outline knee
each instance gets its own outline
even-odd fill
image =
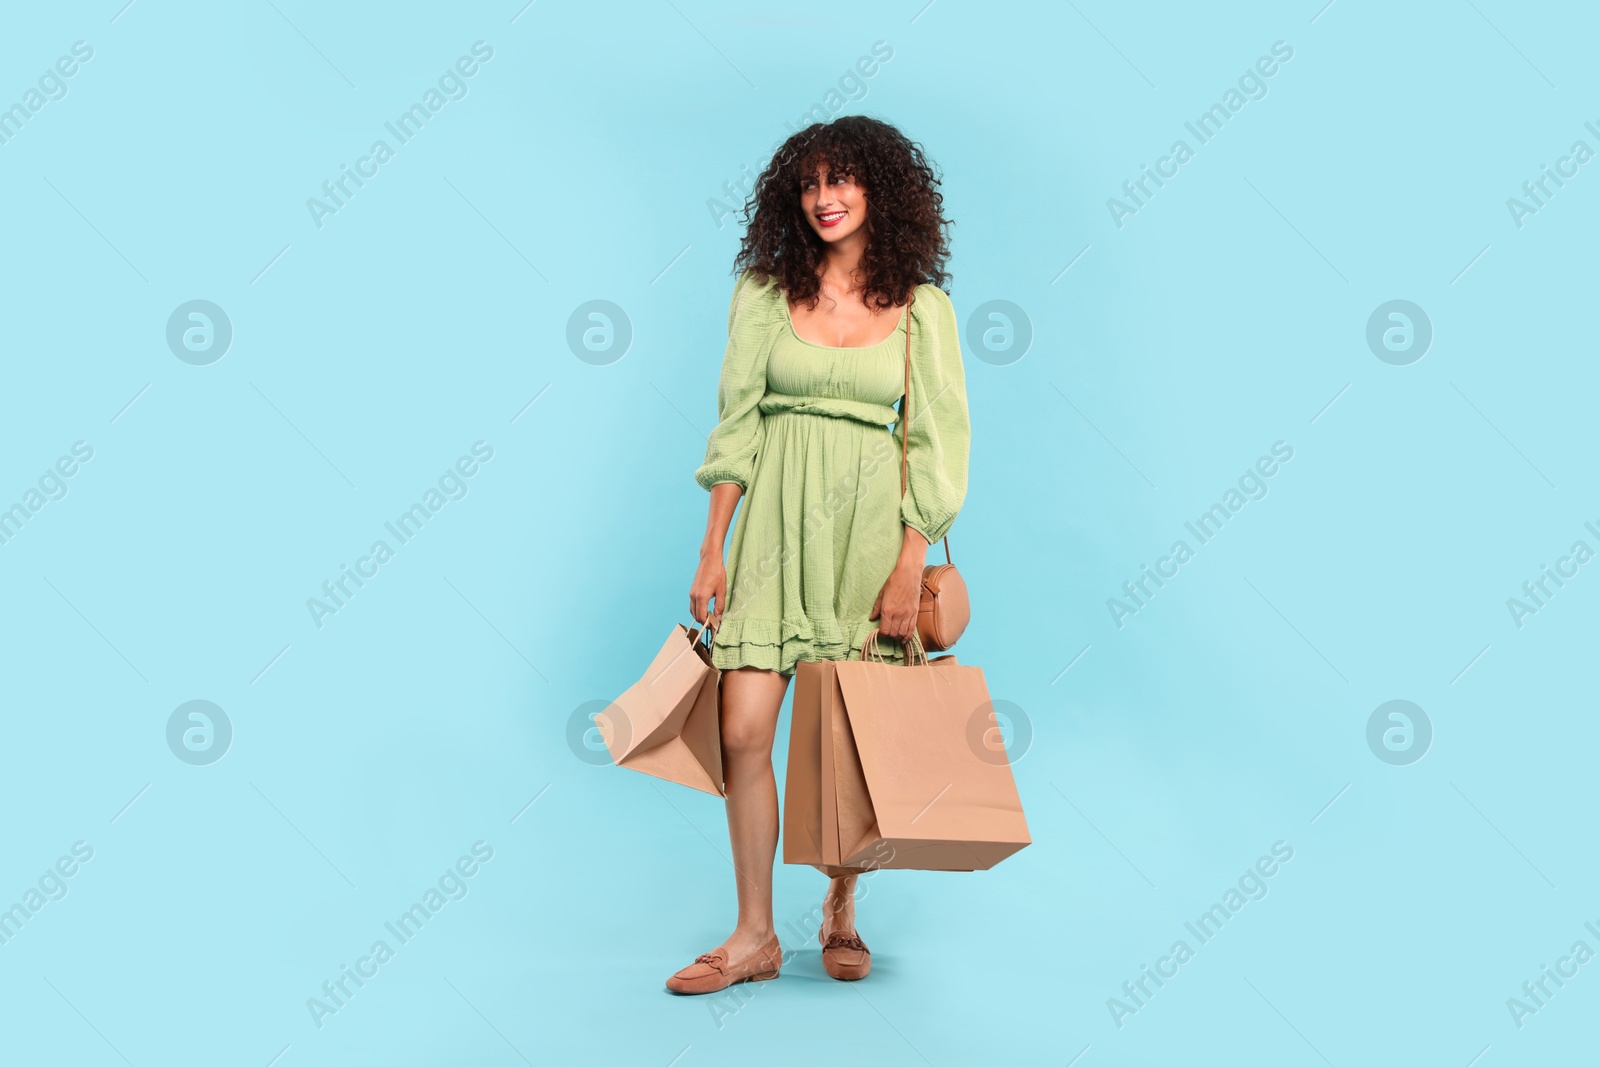
[[[721,726],[722,751],[725,760],[744,761],[769,759],[774,735],[762,722],[725,716]]]

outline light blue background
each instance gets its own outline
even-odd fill
[[[989,4],[475,3],[435,6],[106,2],[14,7],[0,36],[0,102],[15,102],[78,39],[95,55],[0,151],[6,230],[0,505],[15,503],[79,439],[95,454],[0,552],[6,758],[0,906],[16,901],[78,840],[95,854],[0,952],[0,1061],[79,1064],[976,1063],[1548,1064],[1593,1047],[1600,962],[1591,962],[1519,1029],[1505,1003],[1600,921],[1600,868],[1594,856],[1594,563],[1518,628],[1505,603],[1600,521],[1594,454],[1594,247],[1600,163],[1590,163],[1519,229],[1505,203],[1600,121],[1593,12],[1578,4]],[[731,931],[734,901],[723,806],[715,797],[582,760],[566,740],[573,715],[626,689],[686,609],[708,496],[691,481],[712,425],[738,227],[708,210],[879,40],[894,51],[847,108],[896,122],[940,164],[955,231],[952,298],[963,321],[989,299],[1022,307],[1034,340],[1020,361],[965,352],[974,433],[970,493],[949,542],[972,590],[976,617],[957,651],[1015,711],[1012,757],[1034,844],[985,874],[882,873],[863,883],[858,923],[876,964],[859,986],[827,980],[807,921],[825,885],[812,868],[777,866],[776,918],[792,957],[781,978],[723,998],[671,998],[661,980]],[[480,39],[494,58],[320,230],[305,204]],[[480,440],[495,452],[453,500],[320,630],[305,604]],[[305,1005],[478,840],[494,858],[320,1030]],[[1280,439],[1295,456],[1120,630],[1105,604]],[[1107,1004],[1278,840],[1295,858],[1135,1015],[1116,1025]],[[191,366],[166,347],[167,317],[193,298],[225,308],[235,337],[220,362]],[[1366,346],[1367,317],[1393,298],[1420,304],[1435,330],[1424,359],[1391,366]],[[221,761],[191,767],[166,746],[168,716],[194,698],[222,706],[235,733]],[[1391,698],[1423,707],[1435,734],[1421,761],[1391,766],[1367,748],[1367,717]],[[580,361],[564,340],[573,309],[599,298],[624,308],[634,340],[611,364]],[[1295,52],[1205,146],[1183,130],[1279,40]],[[1196,156],[1120,229],[1105,202],[1183,136]]]

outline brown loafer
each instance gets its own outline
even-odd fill
[[[871,966],[870,952],[865,944],[853,930],[849,934],[837,932],[825,937],[819,929],[819,942],[823,944],[822,957],[825,970],[833,978],[846,981],[860,980],[869,973]]]
[[[700,994],[718,991],[740,981],[763,981],[778,977],[782,961],[782,948],[778,937],[775,932],[771,938],[761,949],[730,965],[722,949],[698,956],[694,963],[680,970],[666,980],[666,987],[672,992],[682,994]]]

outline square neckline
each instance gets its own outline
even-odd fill
[[[834,346],[822,345],[807,341],[799,336],[793,322],[791,311],[786,294],[779,290],[778,295],[783,307],[786,321],[791,336],[799,343],[806,346],[832,352],[859,352],[868,351],[882,347],[895,339],[905,325],[910,305],[910,300],[902,309],[902,314],[896,326],[888,336],[881,341],[866,346]]]

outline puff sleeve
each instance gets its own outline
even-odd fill
[[[919,286],[913,308],[909,434],[906,446],[906,489],[901,502],[902,521],[934,544],[945,536],[963,505],[967,490],[970,441],[970,423],[956,313],[947,294],[934,285]]]
[[[694,471],[695,482],[708,491],[716,483],[733,482],[748,490],[764,435],[764,419],[758,405],[766,390],[767,359],[771,344],[772,281],[761,283],[747,270],[736,283],[729,310],[728,341],[720,374],[718,392],[718,423],[708,438],[704,462]]]

